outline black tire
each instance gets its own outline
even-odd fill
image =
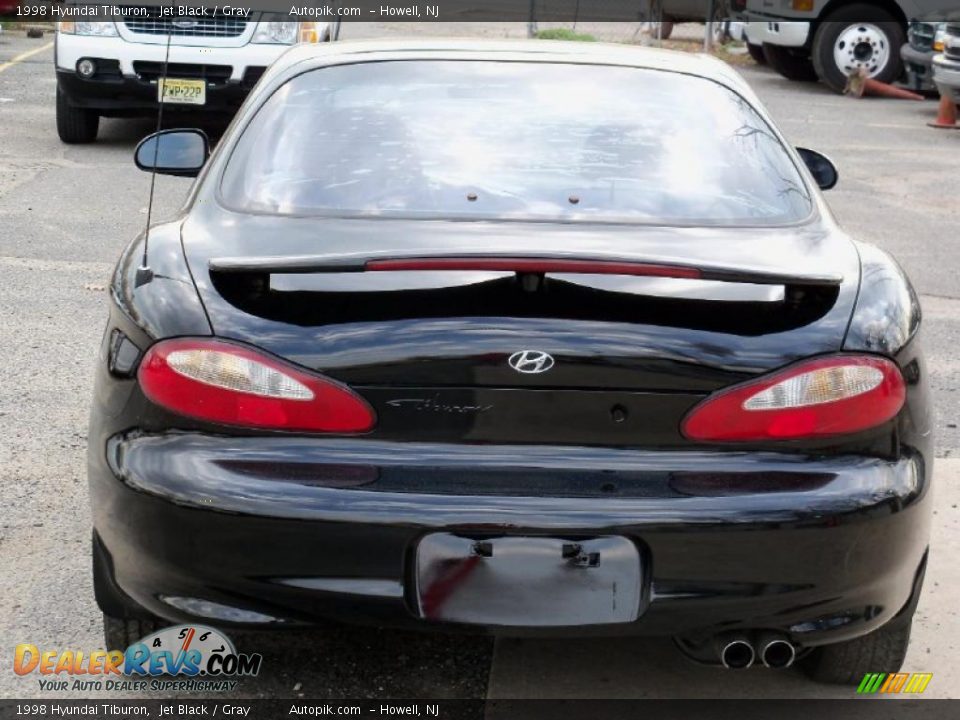
[[[648,11],[648,19],[650,22],[650,37],[654,39],[658,38],[664,40],[669,39],[674,28],[674,22],[665,15],[663,11],[663,0],[650,0]],[[659,22],[659,28],[656,26]]]
[[[118,618],[103,613],[104,638],[107,650],[119,650],[124,651],[132,644],[164,627],[160,622],[155,620]]]
[[[713,26],[713,34],[712,41],[715,46],[725,44],[731,40],[731,36],[729,30],[729,23],[727,19],[731,15],[725,2],[716,2],[714,6]]]
[[[767,60],[762,45],[754,44],[747,42],[747,49],[750,56],[757,64],[763,66],[767,65]]]
[[[62,142],[70,144],[82,144],[94,142],[97,136],[99,125],[99,114],[91,110],[76,107],[70,104],[68,99],[58,88],[56,94],[56,121],[58,134]]]
[[[896,620],[865,636],[852,640],[818,648],[800,662],[802,669],[815,681],[833,684],[858,685],[867,673],[880,672],[894,673],[900,670],[907,652],[912,626],[911,617],[905,622]]]
[[[882,67],[876,67],[868,71],[870,77],[881,82],[890,83],[896,80],[903,71],[900,49],[906,41],[905,27],[889,13],[872,5],[848,5],[833,12],[820,23],[815,35],[812,47],[812,60],[819,79],[836,92],[843,92],[846,86],[850,70],[839,67],[834,57],[834,48],[843,33],[853,26],[860,25],[869,25],[877,28],[885,39],[887,59]],[[864,18],[871,18],[870,22],[864,22]]]
[[[807,82],[815,82],[818,78],[811,59],[800,51],[780,46],[764,43],[762,49],[767,64],[781,75],[789,80]]]
[[[672,21],[662,21],[660,28],[660,33],[659,38],[663,40],[669,39],[673,31],[675,23]],[[654,29],[653,37],[656,38],[658,33]]]

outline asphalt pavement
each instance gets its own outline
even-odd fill
[[[52,649],[101,647],[100,618],[92,598],[89,551],[90,529],[85,480],[86,421],[96,355],[106,316],[105,287],[120,251],[145,223],[149,177],[135,169],[131,156],[136,141],[153,130],[151,121],[105,120],[95,146],[65,146],[56,138],[51,37],[29,41],[20,33],[0,34],[0,438],[0,498],[0,653],[11,659],[15,644],[25,642]],[[931,563],[905,670],[935,673],[925,697],[960,697],[960,672],[954,668],[960,625],[953,600],[960,594],[960,509],[960,357],[955,350],[960,338],[960,244],[957,240],[956,198],[960,197],[960,133],[928,129],[936,103],[842,98],[815,84],[792,83],[761,67],[741,68],[792,142],[828,153],[840,166],[841,182],[828,196],[837,217],[850,233],[891,251],[906,268],[921,295],[928,361],[937,409],[937,502]],[[234,636],[245,650],[265,654],[264,671],[256,681],[241,685],[237,697],[757,697],[850,697],[853,690],[810,684],[797,670],[732,672],[694,666],[677,653],[668,640],[545,641],[416,635],[343,627],[311,634]],[[159,177],[154,217],[170,216],[184,198],[190,181]],[[19,678],[8,670],[0,672],[0,697],[38,696],[36,678]],[[457,34],[518,35],[521,29],[489,23],[461,25]],[[408,33],[417,28],[402,26],[345,27],[344,37]]]

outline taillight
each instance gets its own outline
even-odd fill
[[[728,389],[709,397],[691,410],[682,423],[682,433],[687,438],[701,441],[724,442],[805,439],[852,433],[878,426],[890,420],[900,411],[905,399],[904,380],[897,366],[889,360],[871,356],[832,356],[803,362],[781,371]]]
[[[178,414],[217,423],[255,428],[342,433],[355,433],[370,430],[375,424],[375,414],[366,402],[348,388],[327,378],[308,372],[251,348],[222,341],[202,339],[173,339],[156,343],[149,349],[139,367],[138,378],[143,391],[151,401]]]

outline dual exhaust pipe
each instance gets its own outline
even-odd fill
[[[743,634],[721,636],[718,640],[719,657],[724,667],[731,669],[746,669],[758,661],[769,668],[780,669],[791,667],[796,657],[796,648],[786,637],[773,633],[761,633],[753,639]]]

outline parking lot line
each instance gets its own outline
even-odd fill
[[[53,47],[54,43],[53,42],[49,42],[42,46],[20,54],[8,61],[0,64],[0,73],[32,56],[49,49]]]

